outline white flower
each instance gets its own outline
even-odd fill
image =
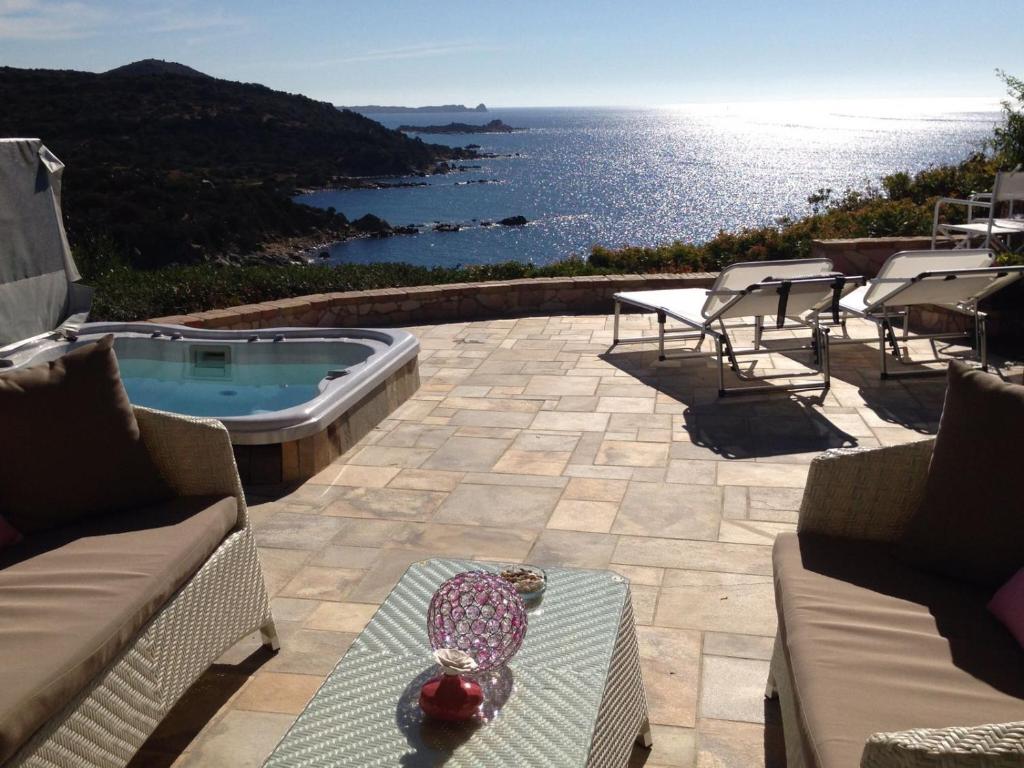
[[[474,658],[467,653],[461,650],[444,648],[435,650],[433,655],[436,661],[442,668],[445,674],[456,675],[474,672],[477,669],[478,665]]]

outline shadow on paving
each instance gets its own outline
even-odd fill
[[[656,366],[656,353],[648,351],[604,353],[602,359],[631,374],[639,381],[687,406],[683,414],[684,425],[694,445],[708,449],[725,458],[739,459],[819,452],[833,448],[858,446],[857,438],[840,429],[811,406],[821,402],[821,396],[800,396],[784,391],[747,397],[742,395],[714,399],[709,402],[697,402],[709,387],[717,389],[714,371],[705,367],[703,361],[697,360],[682,367]]]
[[[242,687],[247,681],[274,654],[262,646],[238,664],[214,664],[188,689],[145,742],[126,768],[169,768],[193,742],[201,730],[211,722],[217,713]]]

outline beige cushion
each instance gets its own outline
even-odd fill
[[[169,498],[171,494],[143,446],[135,417],[120,378],[111,335],[99,341],[85,345],[53,362],[0,374],[0,509],[0,513],[18,530],[25,535],[71,523],[83,516],[121,510]]]
[[[991,594],[1024,565],[1024,493],[1021,486],[1021,441],[1024,434],[1024,386],[1004,382],[996,376],[953,361],[949,367],[947,390],[923,498],[903,537],[898,553],[910,564],[987,587]]]
[[[0,553],[0,738],[0,764],[84,687],[130,643],[134,635],[203,564],[237,522],[237,501],[233,498],[192,497],[175,499],[155,506],[110,516],[88,518],[81,523],[36,536]]]
[[[850,768],[859,764],[865,740],[874,732],[1019,721],[1024,720],[1024,657],[1012,636],[985,609],[988,591],[912,569],[891,555],[886,544],[803,534],[783,534],[777,538],[773,553],[777,605],[783,647],[789,663],[804,744],[812,765],[821,768]]]

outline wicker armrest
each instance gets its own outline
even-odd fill
[[[897,539],[920,500],[935,439],[927,439],[918,442],[875,449],[835,449],[817,457],[811,464],[799,515],[798,531],[867,540],[890,541]]]
[[[937,729],[917,729],[892,733],[876,733],[867,739],[861,762],[861,768],[1012,768],[1019,768],[1024,762],[1024,721],[966,727],[952,727]]]
[[[243,490],[240,481],[228,432],[222,424],[215,420],[178,415],[136,406],[134,410],[144,443],[161,474],[175,492],[181,495],[234,496],[238,501],[238,528],[245,527],[248,522]]]

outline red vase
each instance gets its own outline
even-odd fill
[[[424,713],[430,717],[445,721],[462,721],[472,718],[477,712],[484,699],[481,687],[476,681],[457,675],[442,674],[424,684],[421,690],[419,704]]]

